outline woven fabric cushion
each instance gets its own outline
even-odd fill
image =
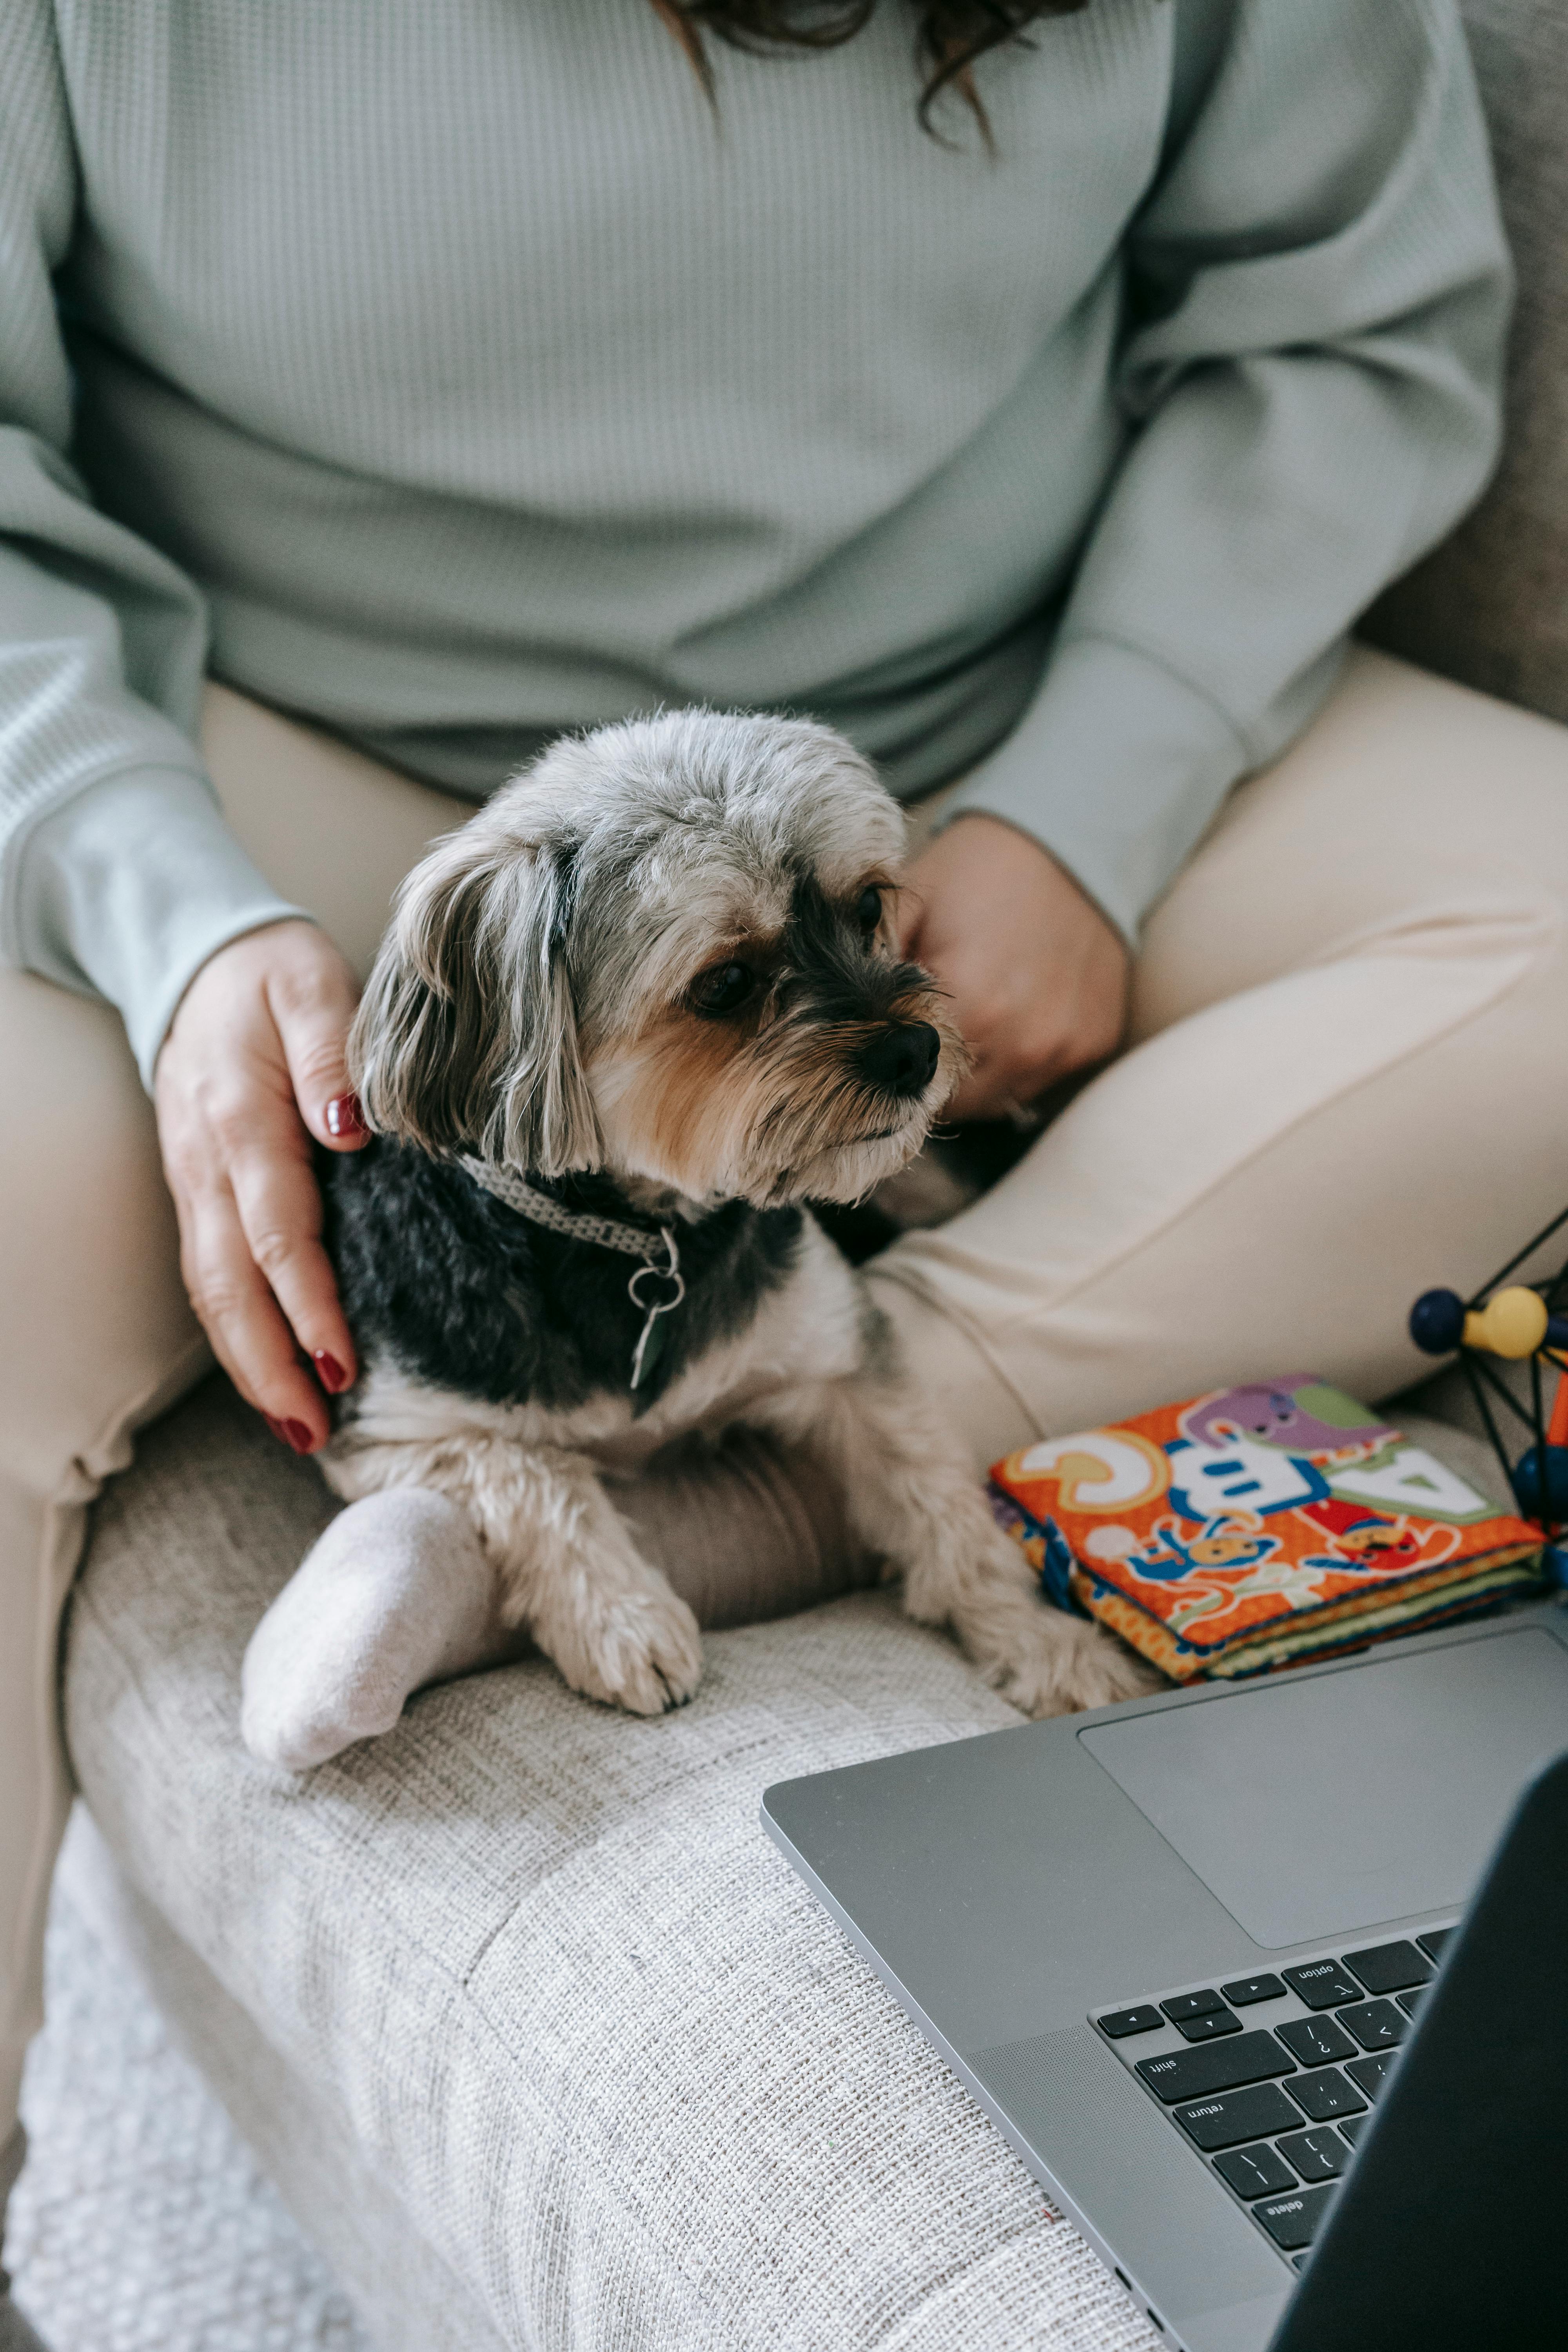
[[[1016,1722],[946,1640],[912,1626],[886,1595],[861,1594],[784,1622],[708,1637],[708,1678],[689,1708],[647,1724],[575,1698],[541,1660],[423,1694],[396,1731],[295,1782],[255,1766],[238,1741],[238,1664],[248,1633],[329,1509],[314,1471],[288,1460],[217,1382],[143,1439],[137,1466],[106,1494],[69,1623],[66,1689],[69,1747],[92,1814],[168,1947],[163,1997],[230,2011],[217,2079],[308,2229],[344,2275],[384,2352],[489,2352],[491,2346],[590,2352],[1129,2352],[1159,2340],[775,1853],[757,1824],[760,1793],[774,1779]]]
[[[1504,215],[1518,269],[1519,293],[1510,353],[1505,453],[1496,478],[1474,512],[1445,543],[1373,606],[1361,633],[1387,650],[1495,695],[1568,721],[1568,12],[1562,0],[1463,0],[1463,10],[1491,133]]]

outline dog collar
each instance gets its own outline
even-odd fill
[[[523,1217],[569,1239],[637,1256],[643,1261],[628,1280],[627,1290],[635,1307],[647,1316],[632,1358],[629,1384],[635,1391],[654,1368],[663,1350],[664,1333],[658,1319],[678,1308],[686,1295],[674,1230],[665,1225],[654,1233],[620,1222],[567,1209],[510,1171],[473,1155],[459,1155],[458,1164],[472,1181]],[[671,1286],[668,1297],[648,1299],[638,1287],[650,1276]]]

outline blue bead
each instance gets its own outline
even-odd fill
[[[1449,1353],[1461,1344],[1466,1312],[1463,1300],[1452,1290],[1439,1288],[1427,1291],[1415,1301],[1410,1312],[1408,1328],[1414,1343],[1425,1352],[1436,1356]]]
[[[1543,1551],[1542,1562],[1542,1570],[1550,1583],[1560,1589],[1568,1588],[1568,1551],[1560,1546],[1548,1546]]]
[[[1518,1505],[1527,1516],[1556,1525],[1568,1522],[1568,1446],[1552,1445],[1546,1448],[1545,1492],[1542,1497],[1539,1450],[1533,1445],[1521,1455],[1510,1477]]]

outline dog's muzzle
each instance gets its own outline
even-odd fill
[[[935,1027],[927,1022],[890,1024],[859,1050],[858,1064],[861,1076],[882,1094],[900,1100],[921,1097],[934,1076],[941,1054],[941,1038]]]

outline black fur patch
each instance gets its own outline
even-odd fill
[[[805,1012],[822,1025],[879,1024],[895,1017],[910,1018],[921,1000],[937,992],[930,972],[876,950],[851,910],[828,899],[815,877],[807,876],[795,882],[784,940],[790,974],[784,999],[791,1013]]]
[[[664,1343],[657,1361],[637,1391],[629,1391],[630,1363],[646,1318],[626,1293],[638,1262],[617,1251],[563,1236],[521,1216],[456,1168],[384,1137],[352,1155],[317,1154],[327,1213],[324,1236],[363,1370],[387,1359],[421,1381],[498,1404],[530,1403],[567,1411],[605,1391],[628,1395],[639,1414],[711,1347],[743,1331],[766,1296],[783,1285],[796,1261],[804,1213],[796,1206],[763,1212],[737,1201],[676,1230],[687,1296],[662,1321]],[[545,1188],[563,1206],[643,1226],[649,1223],[605,1177],[562,1179]]]

